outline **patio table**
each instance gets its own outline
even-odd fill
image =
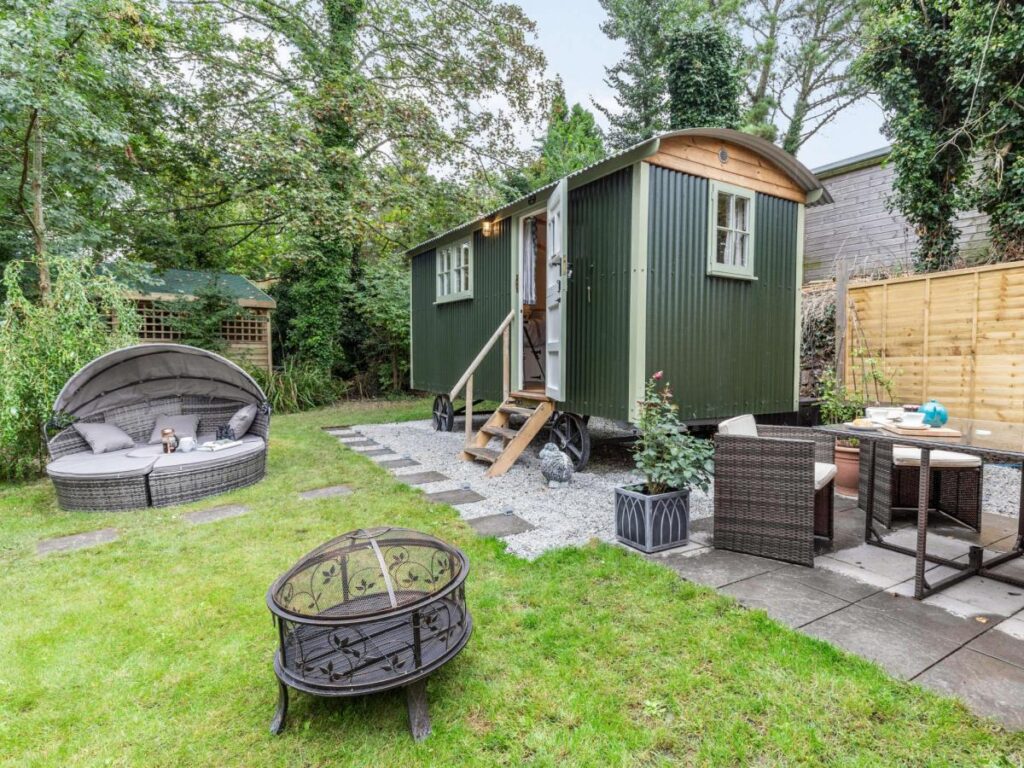
[[[927,554],[927,526],[929,510],[930,456],[932,450],[950,450],[977,456],[988,462],[1024,463],[1024,425],[967,419],[951,418],[946,426],[960,431],[962,436],[940,438],[898,434],[884,429],[870,430],[854,429],[844,425],[819,426],[815,428],[840,438],[857,438],[869,452],[867,498],[861,502],[866,513],[865,540],[868,544],[916,557],[915,598],[920,600],[975,575],[984,577],[1024,588],[1024,580],[992,570],[1024,555],[1024,476],[1019,503],[1017,539],[1011,550],[985,560],[983,546],[970,546],[967,563]],[[879,443],[889,443],[920,448],[921,460],[918,501],[916,550],[886,542],[876,527],[874,519],[875,469],[876,448]],[[931,584],[925,577],[926,562],[936,563],[959,571]]]

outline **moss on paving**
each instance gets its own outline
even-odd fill
[[[0,489],[0,607],[0,765],[222,766],[575,765],[1020,765],[1024,741],[970,714],[962,705],[890,678],[877,667],[795,632],[620,548],[602,545],[556,551],[530,563],[505,554],[500,541],[477,538],[450,507],[433,505],[321,431],[318,426],[426,417],[429,402],[403,401],[357,405],[273,419],[269,478],[255,487],[187,507],[114,514],[61,513],[46,481]],[[287,731],[277,738],[267,732],[277,693],[270,662],[276,637],[263,598],[270,582],[307,550],[343,531],[385,523],[417,527],[458,543],[472,561],[467,593],[477,626],[466,651],[429,681],[434,734],[418,746],[407,736],[404,697],[394,693],[341,702],[294,695]],[[33,554],[36,539],[112,526],[122,530],[120,541],[90,550],[42,557]],[[204,526],[188,526],[182,513],[225,502],[248,505],[250,514]],[[340,483],[354,488],[352,496],[301,501],[297,492]]]

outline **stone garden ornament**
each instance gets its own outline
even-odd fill
[[[540,452],[541,470],[549,488],[558,488],[566,486],[571,482],[573,471],[573,465],[568,455],[563,452],[553,443],[547,443]]]

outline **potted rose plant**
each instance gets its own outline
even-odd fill
[[[659,371],[648,380],[643,398],[639,403],[637,424],[640,434],[633,451],[636,467],[644,476],[644,483],[615,489],[616,536],[619,541],[648,553],[683,545],[688,541],[690,489],[695,487],[708,491],[713,473],[713,446],[710,441],[698,439],[687,433],[678,418],[678,408],[672,401],[672,392],[668,384],[661,385],[663,374]]]

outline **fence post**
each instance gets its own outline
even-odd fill
[[[837,382],[846,383],[846,351],[848,291],[849,271],[845,259],[841,259],[838,264],[838,271],[836,285],[835,346],[835,366]]]

